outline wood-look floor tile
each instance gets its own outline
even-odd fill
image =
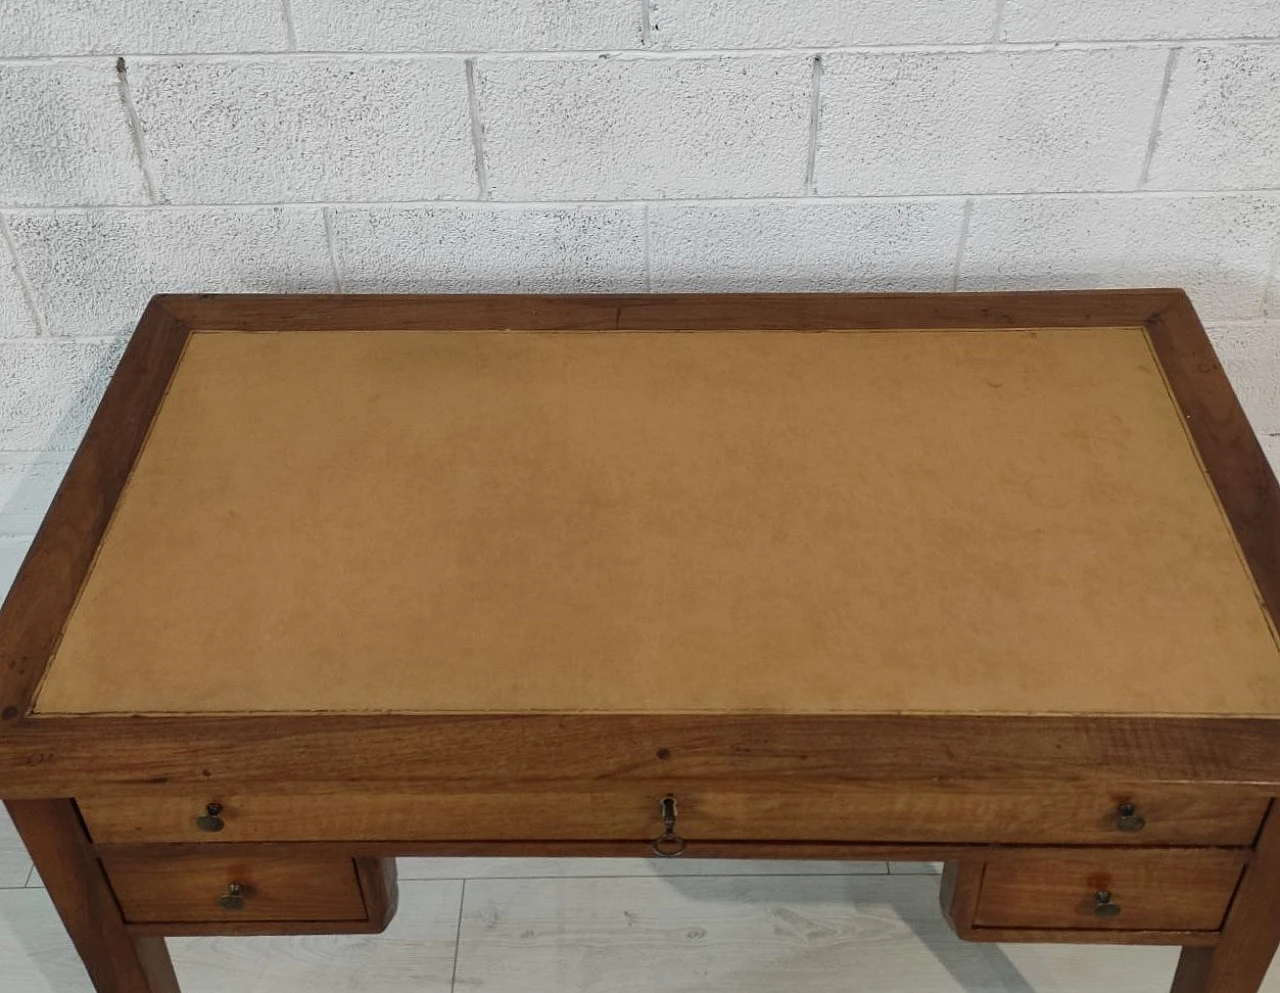
[[[0,888],[20,888],[25,885],[32,870],[31,860],[3,806],[0,806]]]
[[[73,946],[45,890],[32,888],[0,890],[0,989],[17,993],[93,993],[93,988]]]
[[[937,908],[937,879],[919,876],[718,877],[494,879],[467,881],[455,993],[840,993],[1094,993],[1166,993],[1177,950],[1107,946],[966,944],[951,936]],[[170,940],[185,993],[445,993],[451,989],[462,882],[404,882],[400,914],[384,936]],[[45,891],[41,889],[0,890],[0,988],[7,993],[94,993]],[[1272,969],[1262,993],[1280,993],[1280,969]]]
[[[943,864],[938,862],[910,862],[892,861],[887,863],[889,873],[899,875],[937,875],[941,873]]]
[[[411,882],[403,886],[402,910],[383,935],[268,938],[170,938],[170,945],[183,993],[422,993],[450,993],[462,884],[458,882]],[[0,890],[0,989],[8,993],[93,993],[91,984],[45,891],[38,889]]]
[[[761,875],[821,875],[886,874],[886,862],[847,862],[803,860],[664,859],[517,858],[406,858],[398,860],[400,879],[623,877]]]
[[[264,937],[252,938],[194,938],[170,939],[170,946],[183,993],[419,993],[450,993],[462,887],[457,881],[403,882],[399,912],[387,931],[380,935]]]
[[[455,990],[500,993],[826,993],[908,993],[1097,993],[1166,993],[1177,956],[1173,949],[1063,946],[1006,947],[960,942],[947,928],[938,909],[938,880],[927,876],[812,876],[808,877],[695,877],[610,879],[476,880],[467,883]]]

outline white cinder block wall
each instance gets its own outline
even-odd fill
[[[1186,285],[1207,320],[1263,442],[1280,460],[1280,1],[1270,0],[386,0],[0,0],[0,590],[18,564],[130,327],[150,294],[165,291],[488,291],[903,290]]]

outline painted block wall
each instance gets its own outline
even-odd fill
[[[478,291],[917,290],[1184,285],[1194,296],[1265,447],[1280,462],[1280,2],[1262,0],[522,0],[0,0],[0,592],[18,565],[133,322],[151,293],[181,291]]]

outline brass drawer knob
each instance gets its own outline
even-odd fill
[[[230,883],[225,893],[219,898],[218,903],[221,908],[226,911],[239,911],[244,909],[245,903],[243,888],[240,883]]]
[[[1121,913],[1121,907],[1113,901],[1112,893],[1107,890],[1099,890],[1094,895],[1095,902],[1094,911],[1095,915],[1101,917],[1115,917]]]
[[[195,824],[200,831],[208,833],[214,833],[222,831],[225,826],[225,822],[220,816],[224,807],[218,803],[211,803],[206,806],[205,815],[195,818]]]
[[[660,806],[663,828],[662,834],[652,842],[652,848],[655,854],[662,857],[675,857],[681,855],[687,846],[685,840],[676,833],[677,801],[673,795],[669,795],[662,798]]]
[[[1134,832],[1141,831],[1146,825],[1145,819],[1137,813],[1136,805],[1132,802],[1127,801],[1118,805],[1116,812],[1116,826],[1118,830],[1126,832]]]

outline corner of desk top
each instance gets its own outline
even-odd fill
[[[187,343],[191,328],[176,316],[165,297],[156,297],[149,303],[122,356],[0,611],[0,733],[27,719],[37,691],[112,514]]]

